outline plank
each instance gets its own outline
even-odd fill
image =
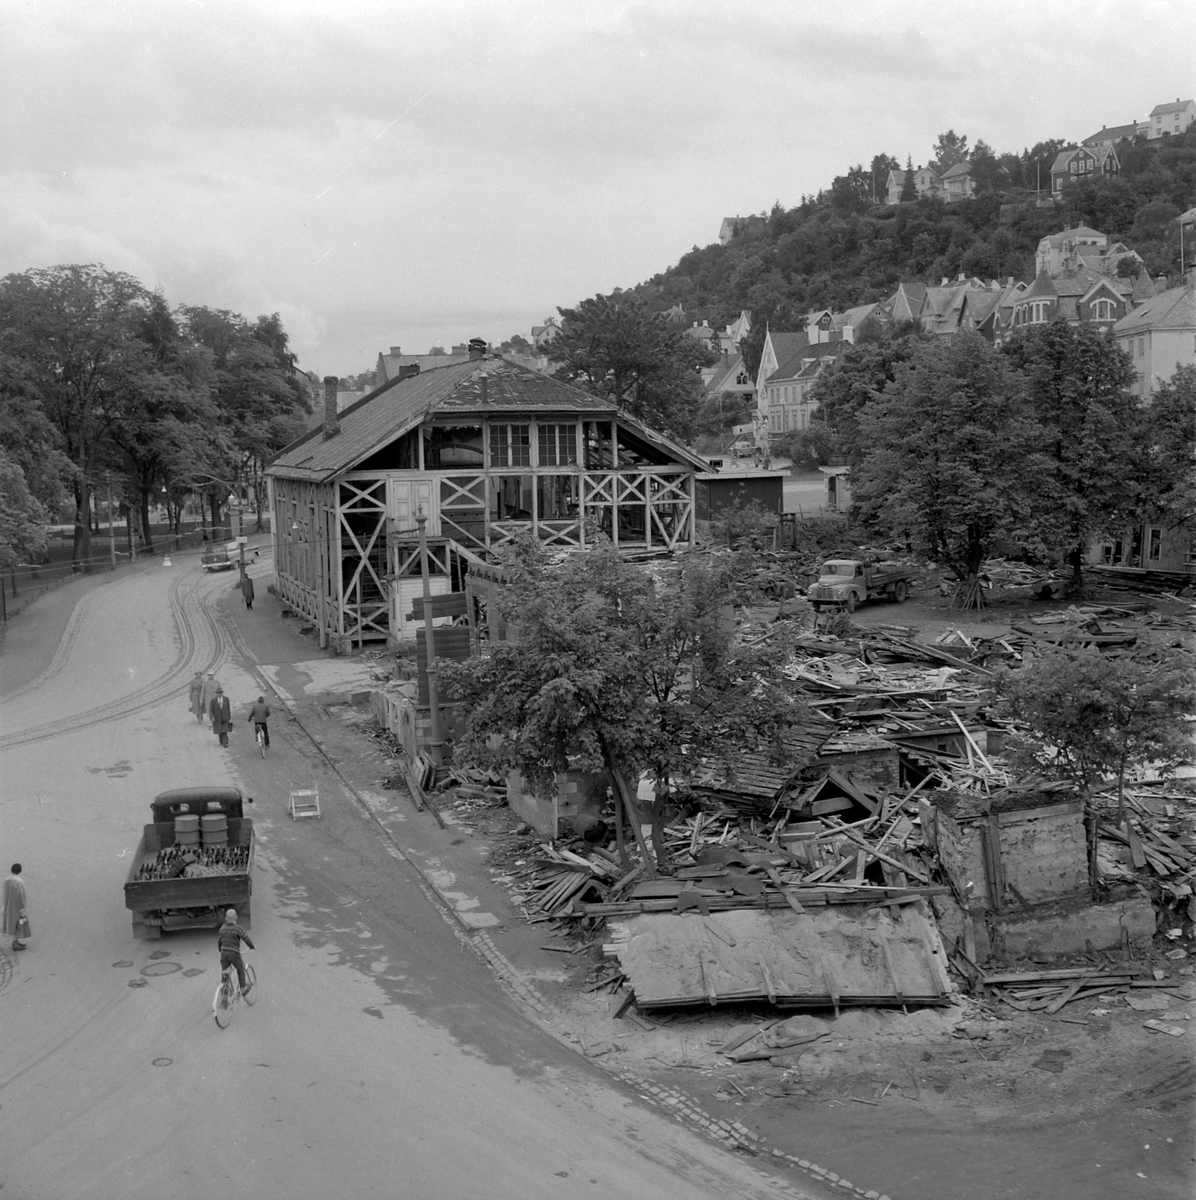
[[[1084,981],[1081,979],[1076,981],[1063,991],[1061,995],[1046,1007],[1045,1012],[1049,1015],[1056,1013],[1065,1005],[1076,997],[1077,993],[1082,989]]]
[[[1134,867],[1140,869],[1146,866],[1146,859],[1141,841],[1131,822],[1127,816],[1124,826],[1130,850],[1131,858]]]

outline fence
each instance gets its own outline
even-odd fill
[[[90,557],[81,563],[73,560],[73,539],[52,537],[45,561],[40,563],[20,563],[4,571],[0,579],[0,624],[7,623],[37,598],[73,580],[97,575],[114,569],[107,530],[92,535]],[[201,547],[208,543],[223,544],[232,539],[228,528],[205,531],[197,528],[177,534],[163,525],[151,528],[153,551],[135,545],[130,553],[125,530],[118,526],[115,556],[116,570],[147,558],[160,558],[168,554]],[[267,520],[263,525],[263,532],[270,527]]]

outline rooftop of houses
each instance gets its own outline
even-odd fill
[[[1167,289],[1149,299],[1117,322],[1113,329],[1116,334],[1129,334],[1149,330],[1183,330],[1196,329],[1196,287],[1191,282],[1181,286]]]

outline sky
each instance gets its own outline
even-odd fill
[[[860,0],[849,6],[766,0],[475,0],[0,0],[0,275],[66,262],[96,262],[133,275],[171,301],[257,314],[279,312],[304,370],[345,376],[368,370],[391,345],[413,354],[479,337],[498,342],[591,295],[640,283],[717,238],[721,218],[792,205],[878,152],[925,163],[939,133],[949,128],[1004,152],[1054,137],[1079,140],[1102,127],[1144,118],[1156,104],[1196,95],[1196,5],[1187,0],[1008,0],[993,6],[970,0]]]

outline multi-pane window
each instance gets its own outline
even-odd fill
[[[524,467],[531,466],[529,424],[492,424],[490,428],[490,461],[492,467]]]
[[[538,424],[538,461],[540,466],[552,466],[577,465],[576,425],[572,424]]]
[[[1100,321],[1112,319],[1112,310],[1113,306],[1112,301],[1105,299],[1100,299],[1093,302],[1092,309],[1092,314],[1094,319]]]

